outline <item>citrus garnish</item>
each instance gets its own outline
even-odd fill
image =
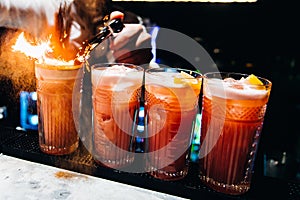
[[[263,83],[254,75],[253,74],[249,75],[246,79],[246,80],[249,84],[256,85],[263,85]]]
[[[186,78],[190,78],[194,79],[195,78],[191,75],[183,71],[180,72],[183,77]]]
[[[174,83],[177,84],[189,83],[193,84],[197,83],[195,81],[195,78],[191,75],[190,75],[187,73],[183,71],[181,71],[180,74],[182,76],[176,77],[174,77]]]
[[[186,84],[186,83],[193,87],[195,89],[200,89],[201,85],[201,81],[200,81],[196,78],[189,74],[183,71],[180,72],[181,77],[175,77],[174,79],[174,83],[177,84]]]
[[[175,77],[174,78],[174,83],[177,84],[182,84],[183,83],[181,78]]]

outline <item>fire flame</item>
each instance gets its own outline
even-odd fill
[[[12,46],[13,51],[18,51],[25,54],[26,56],[36,60],[37,62],[52,65],[73,65],[75,61],[68,61],[60,60],[53,58],[51,58],[51,54],[53,53],[53,49],[51,48],[50,39],[50,37],[48,40],[44,41],[40,41],[36,44],[33,43],[28,41],[25,37],[23,31],[18,37],[16,41],[15,45]]]

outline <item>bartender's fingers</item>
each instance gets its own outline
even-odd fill
[[[122,48],[125,46],[133,48],[137,48],[147,41],[149,41],[151,37],[151,36],[145,29],[143,25],[139,24],[125,24],[125,26],[121,32],[115,35],[115,38],[111,41],[110,45],[110,49],[113,50],[117,50]]]
[[[115,19],[120,18],[122,21],[124,18],[124,13],[123,13],[119,11],[113,11],[110,15],[110,19]]]

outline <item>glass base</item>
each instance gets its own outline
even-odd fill
[[[167,181],[173,181],[182,179],[186,176],[188,172],[188,168],[178,171],[167,171],[163,169],[158,170],[156,169],[150,168],[150,170],[149,174],[154,177],[158,179],[164,180]]]
[[[128,156],[122,159],[117,160],[107,159],[101,158],[100,160],[98,157],[98,160],[96,155],[94,158],[94,160],[95,162],[100,165],[103,166],[115,169],[120,169],[131,165],[134,161],[134,157],[130,156]]]
[[[55,146],[51,146],[43,144],[40,144],[40,147],[41,151],[47,154],[54,155],[65,155],[73,153],[78,147],[79,143],[78,141],[72,145],[68,147],[64,147],[60,148]]]
[[[218,192],[231,195],[240,195],[246,193],[250,188],[250,182],[241,182],[238,184],[228,184],[219,182],[214,180],[214,179],[204,176],[199,176],[201,181],[206,185],[212,189]]]

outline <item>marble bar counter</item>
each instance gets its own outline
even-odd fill
[[[132,200],[159,200],[163,199],[176,200],[184,199],[184,198],[137,187],[104,179],[75,172],[63,169],[41,164],[9,156],[4,154],[0,154],[0,200],[16,200],[20,199],[24,200],[31,199],[29,200],[68,199],[73,200],[104,199],[115,200],[113,199]]]

